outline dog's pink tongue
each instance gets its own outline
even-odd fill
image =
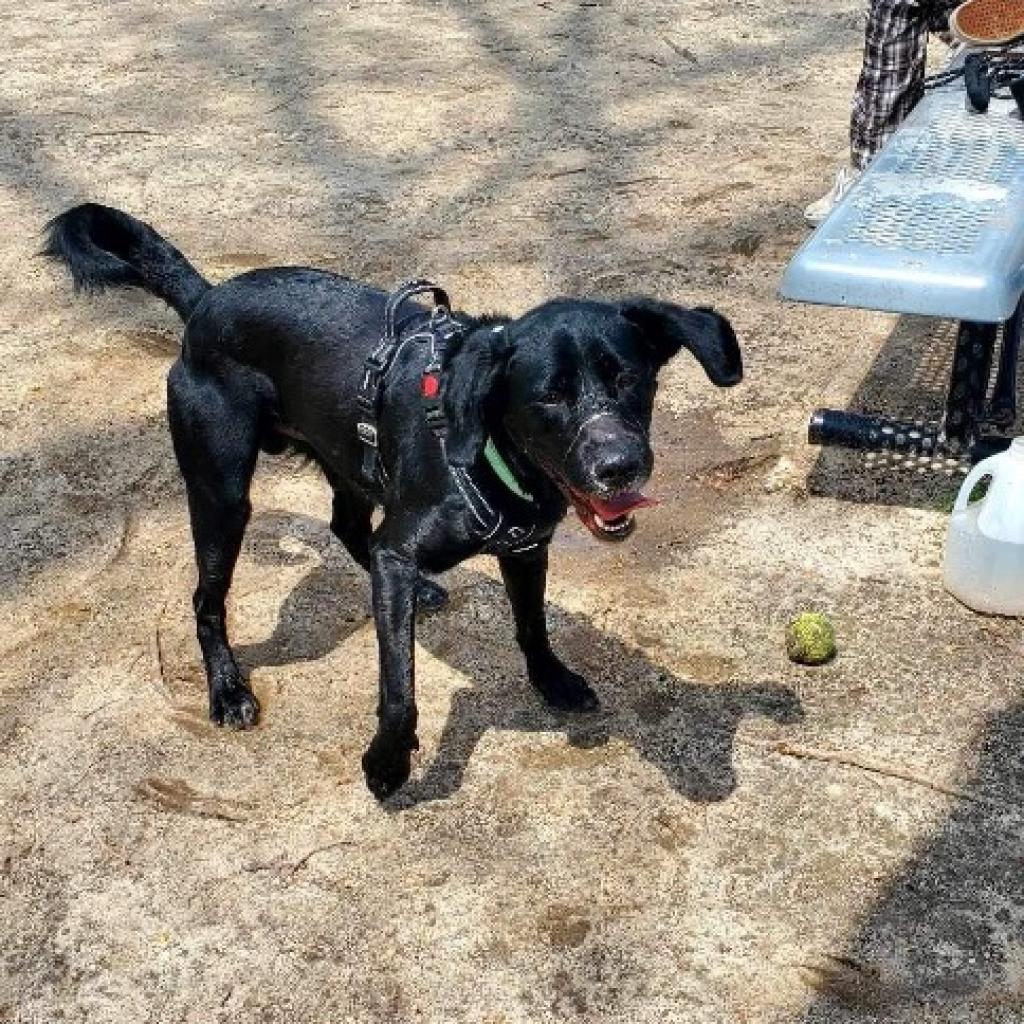
[[[610,499],[604,500],[590,497],[588,501],[592,508],[602,520],[609,521],[614,520],[637,509],[658,505],[658,501],[648,497],[638,492],[626,492]]]

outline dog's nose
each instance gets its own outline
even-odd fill
[[[623,448],[603,453],[595,464],[593,472],[596,480],[602,487],[612,492],[623,489],[635,482],[642,469],[641,462],[636,453]]]

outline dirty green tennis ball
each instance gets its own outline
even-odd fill
[[[805,612],[798,615],[789,622],[786,632],[786,645],[788,657],[795,663],[807,665],[821,665],[831,660],[836,653],[835,631],[828,617],[819,612]]]

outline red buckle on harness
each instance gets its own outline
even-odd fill
[[[440,381],[438,375],[433,373],[425,373],[422,378],[421,383],[421,392],[424,397],[429,399],[433,399],[437,398],[440,392]]]

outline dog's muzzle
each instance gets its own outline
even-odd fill
[[[638,490],[648,478],[652,469],[653,457],[645,436],[635,425],[624,426],[621,415],[611,410],[601,410],[586,418],[577,431],[566,453],[566,464],[576,468],[575,478],[587,481],[584,486],[567,485],[568,495],[584,525],[598,538],[604,540],[623,540],[635,530],[634,511],[657,503]]]

